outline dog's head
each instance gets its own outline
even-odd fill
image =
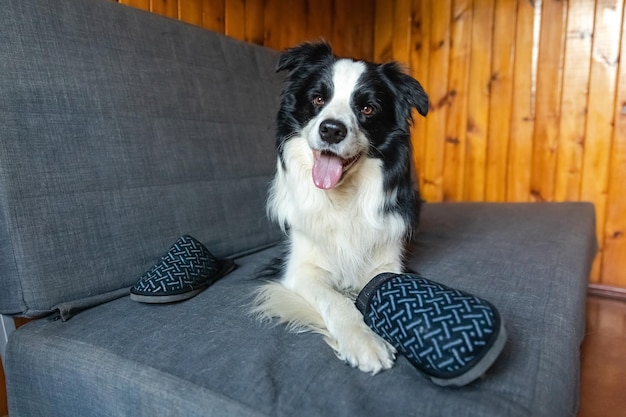
[[[287,50],[280,56],[276,71],[289,71],[278,117],[278,144],[279,154],[282,159],[282,147],[291,137],[300,136],[306,139],[314,159],[312,174],[316,186],[323,189],[334,188],[355,163],[363,156],[385,159],[387,152],[395,153],[392,143],[402,141],[401,147],[410,147],[409,128],[412,107],[425,117],[428,111],[428,98],[421,85],[415,79],[402,72],[397,63],[376,64],[364,61],[336,57],[327,42],[303,44]]]

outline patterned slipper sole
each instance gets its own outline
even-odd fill
[[[426,279],[417,274],[403,274],[383,273],[371,280],[357,297],[357,308],[363,313],[366,324],[391,344],[434,383],[441,386],[463,386],[482,376],[495,361],[503,349],[507,338],[503,321],[497,309],[488,302],[472,295]]]
[[[188,299],[196,295],[227,274],[235,268],[235,264],[232,260],[215,258],[204,245],[191,236],[184,235],[175,242],[165,255],[161,257],[160,261],[144,274],[141,278],[130,290],[130,298],[135,301],[146,303],[170,303]]]

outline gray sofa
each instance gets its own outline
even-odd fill
[[[499,416],[574,416],[578,401],[579,347],[584,335],[584,305],[588,273],[596,250],[593,205],[581,203],[541,204],[427,203],[422,211],[421,230],[412,244],[408,265],[429,278],[480,296],[496,304],[507,324],[508,342],[501,356],[483,379],[460,389],[444,389],[432,384],[401,357],[392,369],[372,377],[340,362],[317,334],[290,334],[281,326],[262,325],[247,313],[257,269],[279,252],[280,231],[266,220],[264,205],[267,186],[275,166],[273,126],[282,80],[273,72],[278,53],[105,0],[1,0],[0,12],[0,310],[5,335],[2,348],[11,417],[62,416]],[[196,237],[218,256],[234,258],[239,268],[191,300],[167,305],[148,305],[130,301],[128,290],[182,233]],[[12,315],[38,318],[12,332]]]

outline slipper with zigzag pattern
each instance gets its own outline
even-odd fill
[[[499,356],[506,342],[506,333],[503,321],[497,309],[490,303],[470,294],[450,288],[412,273],[399,274],[384,273],[376,276],[363,288],[356,300],[357,308],[363,313],[366,324],[379,335],[389,342],[421,372],[429,377],[433,383],[442,386],[462,386],[468,384],[483,375]]]
[[[191,236],[185,235],[178,239],[153,267],[144,274],[141,278],[131,289],[130,298],[135,301],[146,303],[167,303],[185,300],[195,296],[235,268],[234,261],[227,259],[218,259],[213,256],[204,245]]]

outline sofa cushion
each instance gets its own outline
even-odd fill
[[[0,215],[0,313],[36,316],[60,308],[66,317],[73,311],[119,296],[140,277],[179,236],[190,233],[221,257],[259,248],[277,240],[281,234],[266,221],[264,206],[267,185],[275,167],[273,124],[282,82],[274,73],[277,52],[243,43],[205,30],[108,1],[96,0],[22,0],[3,3],[0,23]]]
[[[575,415],[578,397],[579,348],[583,335],[585,291],[588,274],[596,249],[593,205],[581,203],[545,204],[427,204],[423,211],[420,231],[409,255],[409,266],[420,271],[424,276],[488,300],[498,308],[506,324],[509,337],[503,352],[485,377],[461,389],[440,388],[419,374],[409,362],[400,356],[394,367],[373,377],[340,362],[318,334],[288,334],[282,326],[263,325],[247,314],[251,293],[258,284],[254,277],[257,268],[280,251],[276,247],[237,259],[239,268],[193,299],[172,305],[145,305],[122,298],[84,312],[66,322],[41,319],[21,327],[9,338],[6,366],[11,416],[172,416],[379,416],[554,417]]]

